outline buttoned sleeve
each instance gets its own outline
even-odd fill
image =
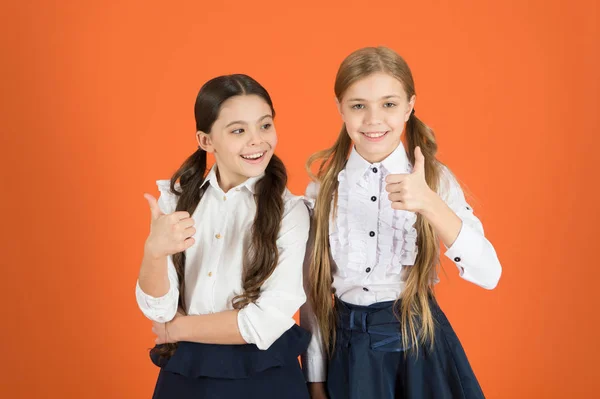
[[[147,294],[140,288],[139,279],[136,284],[136,298],[139,308],[146,317],[154,321],[164,323],[173,319],[177,311],[179,298],[178,279],[174,264],[171,256],[167,256],[167,268],[169,284],[169,290],[163,297],[154,297]],[[170,191],[169,180],[158,180],[157,184],[161,194],[158,200],[158,204],[163,213],[167,214],[175,212],[177,204],[177,197]]]
[[[324,348],[320,329],[309,298],[305,304],[300,309],[300,326],[311,332],[312,336],[307,351],[301,355],[302,362],[302,366],[306,381],[311,382],[322,382],[326,381],[326,354]],[[315,228],[314,220],[311,220],[311,225],[304,263],[304,284],[307,295],[310,291],[310,266],[312,259],[312,253],[314,245]],[[314,207],[315,201],[317,197],[319,185],[312,181],[307,187],[304,198],[311,211]],[[312,219],[312,210],[310,213]]]
[[[445,255],[455,263],[462,278],[486,289],[492,289],[497,286],[502,272],[502,268],[493,245],[485,236],[483,226],[470,205],[466,201],[463,191],[456,179],[448,169],[444,168],[442,173],[440,187],[440,196],[462,221],[462,226],[459,234],[454,243],[446,250]]]

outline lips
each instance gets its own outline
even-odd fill
[[[378,138],[383,137],[386,133],[387,135],[388,131],[374,131],[372,132],[362,132],[362,134],[369,138]]]
[[[267,153],[267,151],[262,151],[260,152],[255,152],[247,154],[240,155],[240,156],[246,163],[253,164],[258,164],[262,162],[265,158],[265,156]]]
[[[386,130],[387,131],[372,131],[360,132],[364,137],[367,142],[371,142],[376,143],[385,140],[385,139],[390,131]]]
[[[266,152],[267,151],[262,151],[264,152],[258,152],[251,154],[241,155],[242,158],[249,160],[255,160],[260,158],[263,157]]]

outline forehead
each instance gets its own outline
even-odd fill
[[[357,98],[369,100],[378,100],[383,97],[394,95],[405,98],[406,94],[402,84],[397,78],[385,73],[376,73],[370,75],[355,82],[348,88],[344,94],[344,99],[350,99]]]
[[[265,100],[257,95],[239,95],[230,98],[223,103],[217,121],[222,122],[226,124],[232,121],[243,121],[249,123],[255,122],[262,117],[266,115],[272,115],[271,109]]]

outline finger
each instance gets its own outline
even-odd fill
[[[172,214],[177,220],[181,220],[185,219],[190,218],[190,214],[186,211],[177,211]]]
[[[190,227],[184,230],[184,235],[186,239],[189,238],[193,237],[196,232],[196,230],[194,227]]]
[[[410,174],[391,174],[386,177],[386,183],[400,183],[406,179],[409,175]]]
[[[397,183],[387,184],[385,188],[388,193],[401,192],[404,188],[403,182],[401,183]]]
[[[413,174],[420,174],[424,175],[425,167],[425,159],[423,155],[419,146],[417,146],[414,151],[415,157],[415,163],[413,169]]]
[[[392,193],[388,195],[389,200],[392,202],[405,202],[406,200],[406,196],[402,193]]]
[[[191,247],[195,243],[195,239],[191,237],[189,238],[187,238],[184,242],[184,246],[183,244],[184,249],[182,250],[186,250]]]
[[[144,196],[148,202],[151,212],[152,220],[156,219],[160,216],[164,214],[159,207],[157,199],[153,196],[149,194],[145,193]]]
[[[194,226],[195,222],[196,221],[192,218],[185,218],[178,221],[179,226],[183,229],[186,229],[190,227]]]

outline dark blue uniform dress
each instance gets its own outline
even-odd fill
[[[151,352],[151,360],[161,368],[153,395],[153,399],[185,399],[210,398],[219,399],[237,398],[260,399],[274,398],[309,399],[305,381],[297,357],[307,349],[311,334],[295,324],[266,350],[259,350],[255,344],[237,345],[220,345],[179,342],[175,353],[169,360],[162,360]]]
[[[435,301],[429,302],[435,321],[434,346],[432,350],[428,345],[420,345],[418,354],[413,350],[408,351],[403,347],[400,324],[393,311],[394,301],[376,303],[370,306],[359,306],[346,303],[336,298],[336,309],[338,317],[336,346],[328,366],[327,387],[330,399],[384,399],[399,398],[422,399],[475,399],[484,398],[483,393],[470,365],[461,344],[446,317]]]

